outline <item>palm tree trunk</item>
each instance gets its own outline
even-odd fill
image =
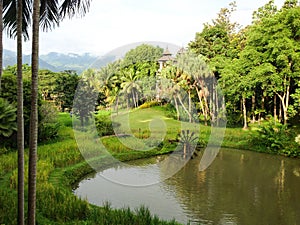
[[[23,88],[22,65],[22,7],[22,1],[18,1],[17,10],[17,128],[18,126],[17,133],[18,159],[18,225],[24,225],[24,128],[23,105]]]
[[[31,104],[30,127],[30,132],[29,155],[29,172],[28,177],[29,175],[28,182],[28,225],[36,225],[36,172],[37,150],[38,128],[38,80],[39,58],[39,27],[40,5],[40,0],[34,0],[33,5],[33,15],[32,22],[33,20],[32,35],[32,70],[31,93]]]
[[[191,117],[189,110],[187,109],[182,101],[181,97],[178,93],[177,95],[178,99],[185,112],[186,112],[189,117],[190,119]]]
[[[204,108],[201,95],[199,90],[197,86],[195,86],[199,101],[200,107],[205,119],[205,123],[207,124],[207,116],[205,111]]]
[[[180,114],[179,110],[176,96],[173,96],[176,110],[177,115],[177,119],[179,122],[180,118]]]
[[[3,35],[3,0],[0,0],[0,33],[1,31],[0,36],[0,94],[1,92],[1,82],[2,76],[3,60],[3,39],[2,41]]]
[[[189,117],[189,121],[191,124],[192,120],[192,114],[191,110],[192,112],[191,99],[191,92],[189,88],[188,93],[188,103]]]

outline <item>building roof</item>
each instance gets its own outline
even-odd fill
[[[186,49],[183,47],[179,49],[177,53],[177,55],[180,55],[186,52]]]
[[[168,47],[164,50],[163,55],[164,56],[171,56],[172,55],[169,50]]]
[[[161,62],[173,61],[175,60],[172,56],[172,55],[168,49],[168,47],[164,50],[163,55],[158,61]]]

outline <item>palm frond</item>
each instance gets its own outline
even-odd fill
[[[60,18],[59,9],[59,4],[58,0],[43,0],[41,1],[40,10],[40,25],[43,31],[53,30],[51,29],[54,28],[59,25]]]
[[[83,16],[87,13],[90,7],[90,4],[91,0],[64,0],[60,7],[60,16],[64,19],[67,15],[70,19],[71,18],[76,15]]]
[[[16,38],[17,32],[17,22],[16,18],[17,14],[17,0],[3,0],[3,22],[4,28],[7,32],[7,35],[11,38]],[[33,0],[22,0],[23,2],[23,17],[22,28],[24,39],[25,41],[29,39],[29,36],[28,29],[31,24],[32,1]]]

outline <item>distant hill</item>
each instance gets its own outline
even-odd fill
[[[82,54],[82,55],[71,53],[66,54],[54,52],[52,52],[45,55],[40,55],[39,65],[41,69],[48,69],[52,71],[57,72],[67,70],[75,70],[79,74],[89,67],[98,68],[104,66],[108,63],[114,61],[116,57],[114,56],[105,56],[101,57],[95,56],[89,53]],[[5,67],[9,65],[15,65],[17,61],[16,56],[16,52],[8,50],[4,50],[3,55],[3,66]],[[23,55],[23,63],[31,64],[31,55]]]

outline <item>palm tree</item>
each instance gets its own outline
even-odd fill
[[[22,54],[22,34],[19,34],[22,32],[25,40],[29,38],[28,30],[31,20],[31,14],[33,22],[32,47],[32,91],[30,135],[30,143],[29,178],[29,194],[28,203],[29,207],[28,212],[28,224],[35,224],[35,210],[36,188],[36,169],[37,147],[37,128],[38,124],[37,115],[37,102],[38,68],[39,26],[46,31],[55,27],[59,22],[61,20],[67,16],[72,17],[76,14],[84,15],[88,10],[91,0],[64,0],[59,8],[59,0],[24,0],[20,1],[14,0],[0,0],[0,12],[4,11],[3,22],[10,37],[18,36],[18,64],[22,65],[20,58]],[[21,68],[18,72],[18,91],[19,95],[18,99],[19,103],[18,104],[19,114],[22,115],[22,109],[21,102],[23,102],[22,95]],[[18,136],[18,142],[20,142],[20,147],[18,147],[20,155],[20,161],[22,164],[23,151],[22,126],[22,120],[21,118],[17,121],[20,122]],[[22,209],[22,196],[24,196],[20,187],[20,202],[19,200],[20,210],[19,221],[23,221],[21,213],[24,209]],[[1,60],[2,50],[1,45],[0,48],[0,65],[2,69]],[[20,165],[20,176],[22,176],[22,165]],[[1,20],[0,23],[1,35],[0,45],[2,37]],[[17,20],[16,15],[19,15]]]
[[[127,96],[127,104],[129,100],[131,98],[132,98],[134,107],[136,108],[138,107],[139,97],[139,93],[141,92],[141,88],[139,80],[138,81],[139,76],[133,68],[131,68],[128,70],[123,71],[122,81],[121,85],[122,91],[125,95],[126,98]]]
[[[17,221],[18,219],[18,224],[23,225],[24,223],[24,128],[23,105],[23,88],[22,65],[22,35],[23,33],[26,40],[28,37],[27,29],[30,23],[30,4],[24,0],[16,2],[17,1],[11,1],[5,0],[0,2],[0,9],[2,15],[2,11],[3,9],[4,13],[3,22],[1,14],[1,20],[0,24],[6,28],[10,37],[14,37],[17,36],[17,135],[18,157],[18,214]],[[0,53],[0,67],[1,65],[0,79],[1,81],[2,63],[2,55],[3,51],[2,44],[2,38],[3,34],[2,31],[2,26],[0,35],[1,42]],[[25,5],[23,8],[23,4]]]
[[[57,9],[56,7],[59,0],[46,1],[48,0],[33,0],[33,10],[32,19],[33,23],[32,28],[32,82],[31,88],[32,92],[31,103],[30,128],[29,155],[29,159],[28,198],[28,225],[35,225],[36,221],[35,217],[36,211],[36,169],[37,151],[38,129],[38,109],[37,105],[38,93],[38,80],[39,58],[39,36],[40,14],[41,16],[41,25],[44,30],[51,29],[51,21],[58,21],[64,18],[68,15],[72,17],[77,13],[83,16],[88,10],[91,0],[64,0],[59,10],[61,17],[58,16],[58,10],[51,11],[51,9]],[[41,2],[41,8],[39,7]]]
[[[22,23],[23,19],[22,17],[23,5],[23,1],[18,1],[17,12],[17,135],[18,157],[18,225],[24,225],[24,167],[24,127],[23,106],[23,86],[22,63]]]
[[[36,214],[36,175],[37,151],[38,129],[38,80],[39,58],[39,30],[40,8],[40,0],[33,0],[32,31],[32,66],[31,89],[31,103],[30,126],[29,153],[29,159],[28,182],[28,225],[36,225],[36,220],[35,216]]]
[[[3,0],[0,0],[0,33],[1,31],[0,36],[0,94],[1,92],[1,80],[2,76],[3,60],[3,39],[2,41],[3,33]]]

